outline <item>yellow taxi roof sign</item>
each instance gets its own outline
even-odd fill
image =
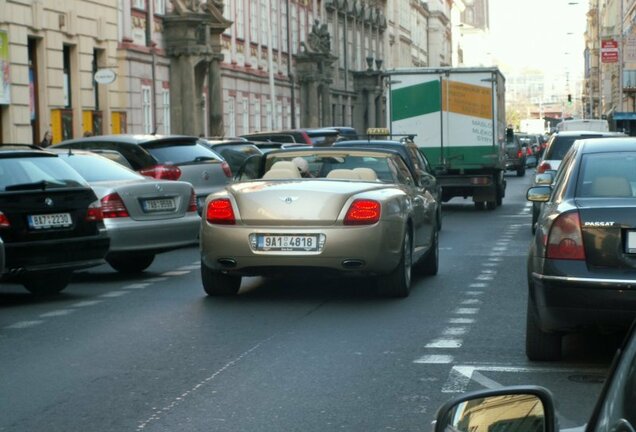
[[[383,136],[390,135],[390,132],[388,128],[368,128],[367,131],[367,135],[372,136],[377,136],[381,135]]]

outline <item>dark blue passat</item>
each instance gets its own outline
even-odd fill
[[[552,185],[530,187],[526,195],[530,201],[544,203],[538,218],[536,233],[530,248],[527,267],[529,285],[526,333],[526,354],[530,360],[558,360],[561,356],[561,341],[565,334],[591,329],[603,331],[621,330],[628,326],[636,316],[636,138],[597,138],[575,142],[563,159]]]

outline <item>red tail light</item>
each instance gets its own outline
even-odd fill
[[[579,213],[575,211],[574,212],[564,213],[559,216],[553,223],[548,237],[547,248],[547,258],[554,259],[581,260],[585,260],[585,254],[582,235]]]
[[[524,155],[523,154],[522,150],[519,150],[517,154],[517,157],[520,158]]]
[[[139,170],[139,173],[146,176],[158,179],[171,180],[178,180],[181,175],[181,171],[178,167],[171,165],[157,165]]]
[[[526,150],[526,154],[528,155],[532,155],[532,150],[529,146]]]
[[[226,161],[223,161],[221,166],[222,166],[223,171],[227,178],[232,178],[233,175],[231,169],[229,165]]]
[[[89,222],[98,222],[103,221],[104,217],[100,201],[95,201],[89,205],[86,216],[85,220]]]
[[[187,211],[190,212],[195,212],[198,210],[197,205],[197,198],[194,191],[192,189],[190,199]]]
[[[112,193],[102,198],[101,200],[103,217],[106,218],[112,218],[129,217],[129,214],[121,197],[116,193]]]
[[[358,199],[353,202],[348,210],[344,219],[344,225],[367,225],[376,223],[379,221],[381,214],[381,204],[375,200]]]
[[[11,224],[7,216],[1,211],[0,212],[0,228],[9,228]]]
[[[539,173],[545,173],[545,171],[550,170],[552,169],[551,165],[547,162],[544,161],[537,167],[536,172]]]
[[[234,225],[236,221],[231,202],[228,198],[221,198],[210,201],[207,206],[206,219],[209,223],[213,224]]]

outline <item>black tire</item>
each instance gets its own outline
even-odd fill
[[[525,166],[517,168],[516,173],[517,176],[520,177],[525,176],[525,172],[526,172]]]
[[[107,255],[106,260],[110,266],[120,273],[139,273],[144,271],[154,262],[155,254],[127,253],[125,254],[119,254]]]
[[[483,210],[485,205],[485,202],[481,201],[475,201],[474,204],[475,209],[478,210]]]
[[[404,298],[409,296],[410,292],[412,265],[412,248],[411,233],[407,227],[402,245],[402,251],[401,258],[395,269],[388,274],[378,278],[377,282],[377,286],[379,294],[390,297],[399,298]]]
[[[501,206],[503,202],[504,190],[503,185],[499,182],[496,187],[496,204],[497,206]]]
[[[497,204],[496,201],[487,201],[486,204],[486,209],[489,210],[495,210],[497,208]]]
[[[562,353],[561,347],[562,335],[558,333],[548,333],[541,330],[539,324],[536,312],[529,299],[527,307],[526,338],[526,355],[530,361],[556,361],[561,359]]]
[[[202,263],[201,268],[201,273],[203,288],[207,295],[212,296],[229,296],[236,295],[240,288],[242,278],[239,276],[232,276],[211,270]]]
[[[66,288],[70,282],[72,274],[72,271],[57,271],[55,272],[40,272],[26,275],[21,281],[24,287],[31,293],[38,296],[46,296],[58,294]]]
[[[423,258],[415,265],[415,269],[418,274],[423,275],[435,275],[438,273],[439,265],[439,234],[436,232],[433,233],[434,237],[431,248]]]
[[[536,207],[533,204],[532,211],[532,222],[531,226],[532,234],[535,234],[536,230],[536,226],[538,221],[539,213],[540,211],[534,208]]]
[[[441,203],[439,203],[437,212],[436,216],[437,228],[438,231],[441,231],[442,227],[442,208]]]

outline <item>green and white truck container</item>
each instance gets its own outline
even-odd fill
[[[446,202],[454,197],[472,197],[476,207],[493,209],[502,204],[506,186],[504,175],[506,168],[505,143],[510,136],[507,132],[505,112],[505,78],[496,67],[478,68],[414,68],[389,70],[387,78],[389,86],[387,112],[388,118],[387,125],[393,135],[414,135],[414,141],[430,162],[442,187],[442,200]]]

